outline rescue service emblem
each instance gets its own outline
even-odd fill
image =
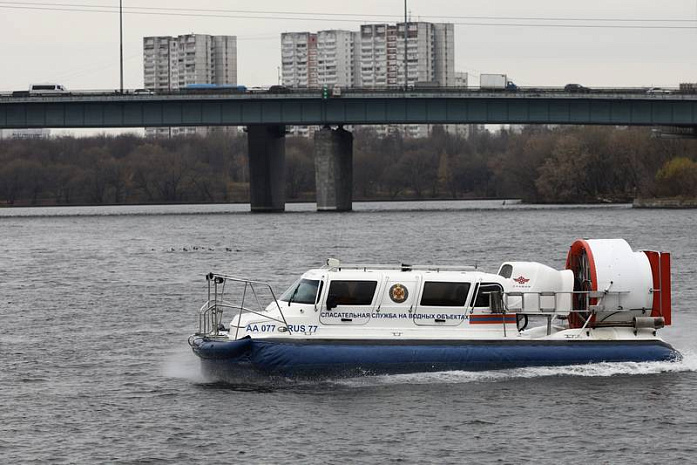
[[[522,285],[530,281],[530,279],[526,278],[521,275],[517,278],[512,279],[519,284]]]
[[[406,287],[401,284],[394,284],[389,291],[389,295],[392,301],[396,303],[402,303],[407,300],[408,296],[408,291]]]

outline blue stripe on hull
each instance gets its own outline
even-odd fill
[[[295,342],[243,339],[236,341],[194,341],[194,351],[202,360],[204,369],[211,374],[226,374],[255,372],[286,377],[305,377],[350,376],[462,370],[469,371],[503,369],[536,366],[553,366],[608,362],[634,362],[667,361],[680,359],[680,354],[663,341],[524,341],[512,343],[505,341],[441,341],[425,343],[420,341],[402,341],[398,344],[388,344],[371,341],[351,342]]]

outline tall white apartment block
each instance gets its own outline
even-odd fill
[[[192,84],[200,84],[237,85],[237,45],[235,36],[213,36],[201,34],[188,34],[174,37],[168,36],[143,37],[144,88],[155,91],[170,91],[180,89]],[[146,128],[146,136],[162,136],[186,134],[206,134],[214,128],[197,127],[181,128]]]
[[[327,86],[332,87],[336,85],[343,87],[355,87],[354,45],[357,34],[355,32],[342,30],[327,30],[317,32],[317,84],[320,86]]]
[[[361,87],[376,88],[402,87],[406,84],[412,86],[418,82],[428,82],[440,86],[454,86],[454,26],[450,24],[437,24],[422,22],[408,22],[406,29],[406,64],[405,60],[405,24],[374,24],[361,26],[356,58],[360,72],[360,83]]]
[[[454,25],[450,23],[438,23],[433,24],[434,30],[434,64],[435,70],[434,75],[434,79],[441,87],[451,87],[457,85],[457,79],[455,71],[454,52],[455,45],[454,34]]]
[[[396,45],[396,27],[391,27],[386,24],[377,24],[375,25],[363,25],[360,30],[355,57],[359,74],[358,83],[360,87],[373,88],[387,87],[390,83],[395,86],[398,71],[395,67]],[[389,55],[391,59],[387,60]]]
[[[406,45],[407,49],[406,60],[407,71],[406,75],[408,87],[418,82],[432,82],[437,84],[436,79],[434,25],[430,23],[417,22],[407,24],[407,36]],[[401,86],[405,85],[404,59],[405,55],[404,24],[398,24],[397,30],[396,53],[394,59],[398,72],[397,73],[396,85]]]
[[[174,90],[185,87],[190,84],[237,84],[237,49],[235,36],[213,36],[201,34],[189,34],[175,37],[165,36],[143,38],[144,88],[156,91]]]
[[[212,61],[213,67],[212,82],[218,84],[224,84],[237,85],[237,40],[236,36],[212,36]]]
[[[173,71],[176,68],[176,52],[178,45],[175,38],[166,36],[167,37],[144,37],[143,42],[144,82],[144,88],[152,90],[168,90],[172,89]],[[173,56],[175,59],[173,63]]]
[[[284,86],[296,88],[310,88],[317,87],[317,34],[306,32],[295,32],[281,34],[282,50],[282,81]]]

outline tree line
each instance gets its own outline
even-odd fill
[[[628,201],[635,197],[697,196],[697,140],[657,138],[650,129],[579,126],[558,127],[528,126],[519,131],[477,132],[467,137],[451,134],[436,125],[428,138],[407,138],[397,131],[381,137],[372,129],[355,129],[354,134],[354,199],[517,198],[536,203],[583,203]],[[249,179],[246,135],[217,132],[204,137],[196,136],[155,139],[126,135],[77,138],[69,136],[37,140],[0,140],[0,205],[54,205],[249,202]],[[286,192],[288,200],[313,200],[315,185],[313,141],[306,138],[286,137]]]

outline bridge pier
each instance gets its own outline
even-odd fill
[[[317,211],[352,211],[352,195],[353,181],[352,168],[353,134],[340,127],[334,130],[326,126],[320,130],[315,132],[314,139],[314,151],[316,186]]]
[[[252,212],[283,212],[285,208],[285,125],[249,125],[247,129],[250,184],[250,200]]]

